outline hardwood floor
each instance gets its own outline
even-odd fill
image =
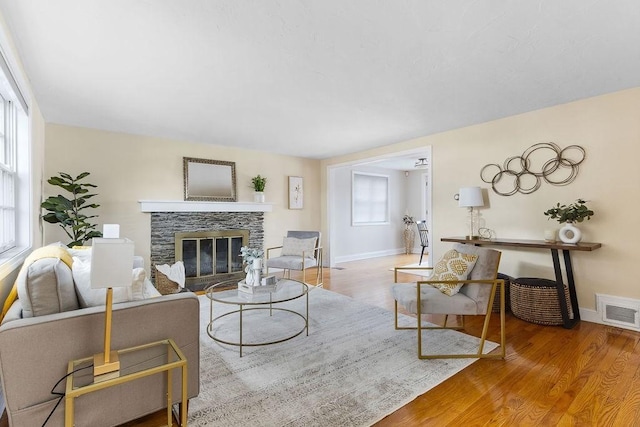
[[[558,327],[537,325],[522,321],[507,314],[507,347],[505,360],[480,360],[377,423],[376,427],[397,426],[482,426],[570,425],[583,426],[640,426],[640,333],[581,321],[574,329],[568,330]],[[394,277],[389,268],[417,262],[419,254],[378,258],[341,264],[336,269],[325,269],[325,288],[354,298],[365,303],[393,310],[393,302],[388,289]],[[163,412],[126,424],[127,427],[155,426],[162,423]],[[478,335],[481,327],[479,319],[466,318],[467,332]],[[495,315],[489,339],[498,341],[498,319]],[[406,281],[415,280],[415,276],[405,275],[399,279]],[[414,333],[409,330],[396,333]]]

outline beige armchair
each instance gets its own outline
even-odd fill
[[[321,239],[321,233],[318,231],[288,231],[287,235],[283,240],[283,245],[269,248],[266,249],[266,260],[267,274],[269,274],[269,269],[282,269],[284,277],[290,278],[291,270],[302,272],[302,281],[307,284],[319,287],[323,286],[322,252]],[[316,268],[315,284],[307,282],[306,270]],[[275,256],[279,252],[279,256]]]
[[[391,289],[395,302],[395,328],[417,330],[418,350],[418,358],[423,359],[448,358],[505,358],[505,321],[504,280],[497,278],[501,252],[491,249],[456,243],[453,248],[460,257],[448,260],[446,256],[455,255],[451,250],[433,268],[434,274],[426,280],[421,280],[411,283],[397,283],[398,271],[405,271],[411,269],[423,270],[432,269],[427,267],[396,267],[394,274],[394,283]],[[469,354],[423,354],[423,330],[438,329],[463,329],[465,315],[480,315],[485,317],[478,352]],[[498,287],[500,287],[500,349],[487,355],[483,352],[489,326],[494,298]],[[398,323],[398,304],[410,313],[415,314],[418,320],[416,327],[401,327]],[[434,314],[445,315],[444,326],[426,326],[421,320],[422,314]],[[463,315],[462,326],[447,327],[448,315]],[[465,277],[450,280],[451,274]],[[454,271],[447,270],[447,261]],[[439,289],[431,285],[439,286]]]

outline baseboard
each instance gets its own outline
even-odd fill
[[[360,253],[356,254],[337,257],[335,259],[335,263],[339,263],[346,262],[362,260],[367,259],[393,255],[404,254],[405,250],[403,247],[395,249],[380,251],[364,253]]]
[[[586,321],[599,324],[605,324],[602,320],[600,315],[599,314],[596,310],[587,309],[583,308],[579,308],[580,316],[582,321]]]

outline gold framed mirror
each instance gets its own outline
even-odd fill
[[[208,201],[237,202],[235,162],[222,161],[187,157],[183,157],[184,179],[184,201]]]

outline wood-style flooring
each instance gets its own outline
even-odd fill
[[[507,347],[505,360],[480,360],[380,421],[376,427],[399,426],[535,426],[636,426],[640,425],[640,333],[582,321],[570,331],[561,327],[534,325],[507,314]],[[388,290],[394,276],[389,267],[416,263],[419,255],[399,255],[344,263],[333,269],[324,269],[325,288],[354,298],[365,303],[393,310],[393,301]],[[130,423],[125,426],[153,426],[161,424],[164,411]],[[481,322],[469,317],[466,321],[467,332],[479,335]],[[497,316],[493,316],[490,340],[498,341]],[[416,276],[404,275],[399,278],[405,281],[415,280]],[[5,415],[0,423],[0,427],[7,426]],[[414,334],[412,330],[396,332]]]

